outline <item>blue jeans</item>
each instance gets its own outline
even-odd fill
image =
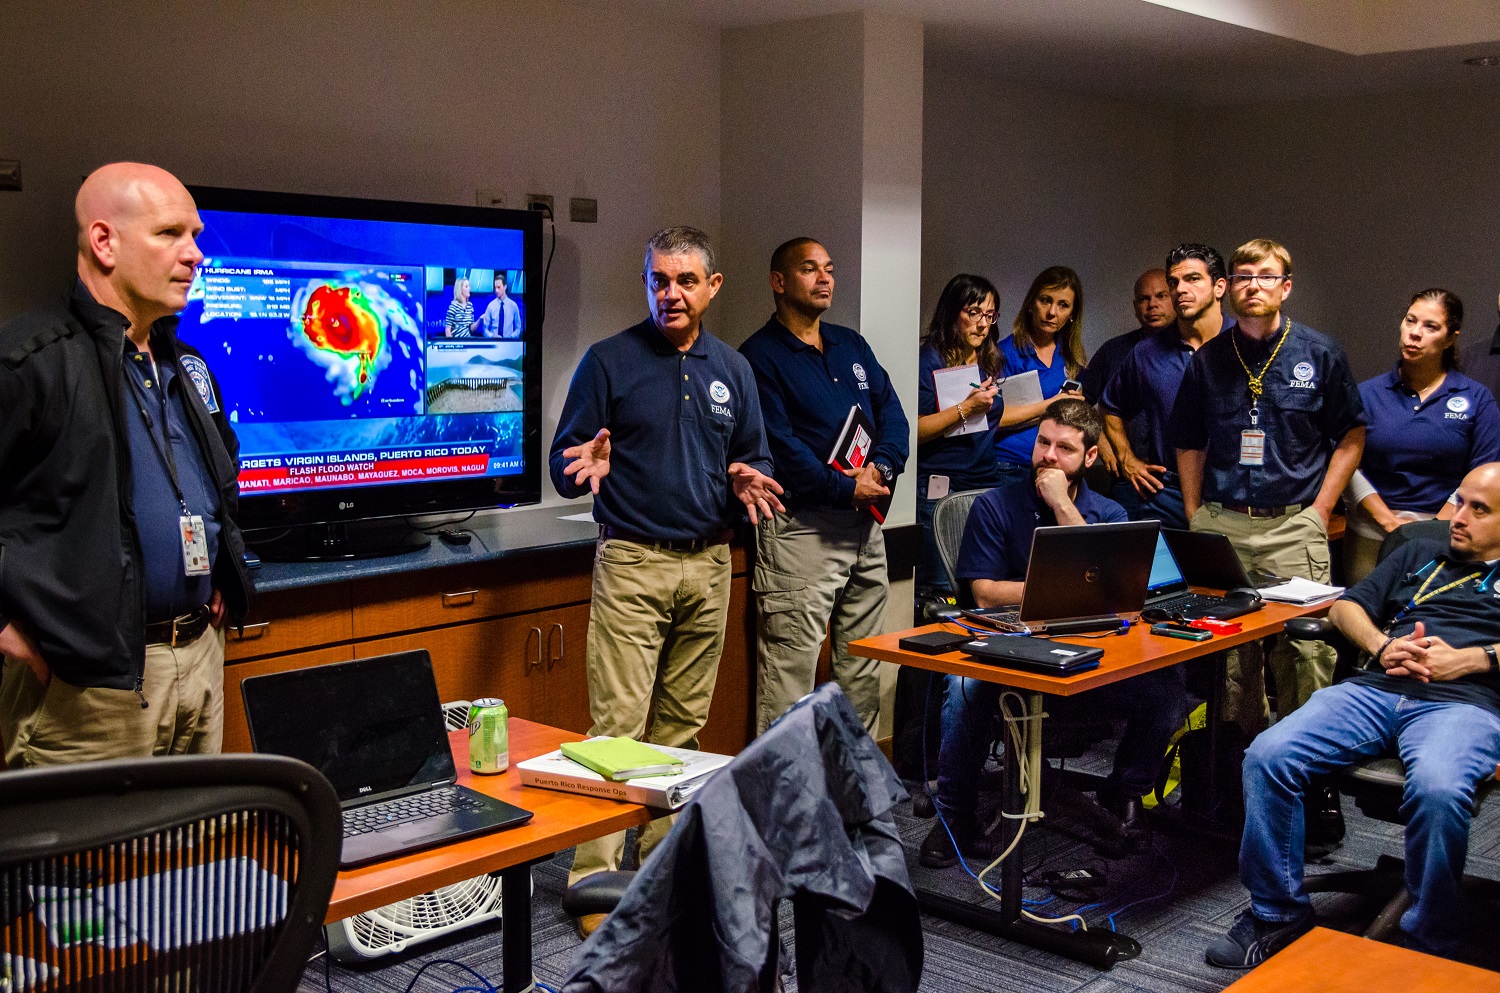
[[[1165,476],[1163,488],[1149,497],[1142,498],[1128,481],[1120,481],[1112,490],[1109,496],[1124,507],[1130,520],[1157,520],[1166,528],[1188,530],[1188,524],[1177,474],[1169,471]]]
[[[998,477],[997,487],[1006,486],[1023,479],[1030,479],[1034,468],[1029,464],[1024,465],[1003,460],[997,460],[996,466]]]
[[[1494,774],[1500,755],[1500,717],[1475,705],[1421,700],[1349,681],[1315,692],[1305,704],[1256,738],[1247,752],[1243,768],[1246,820],[1240,854],[1241,879],[1250,892],[1254,915],[1266,921],[1293,921],[1311,908],[1303,885],[1304,841],[1303,794],[1308,781],[1363,759],[1395,752],[1406,766],[1406,789],[1401,812],[1405,820],[1405,877],[1414,902],[1402,917],[1401,928],[1425,950],[1450,955],[1460,943],[1459,884],[1463,874],[1477,784]]]
[[[1072,697],[1045,697],[1044,706],[1052,718],[1064,720],[1080,717],[1126,717],[1126,729],[1118,745],[1108,786],[1122,795],[1138,797],[1152,790],[1170,738],[1181,726],[1186,716],[1185,669],[1173,665]],[[996,713],[1002,685],[950,674],[947,679],[942,715],[942,732],[937,771],[938,787],[937,802],[946,815],[973,816],[977,801],[977,786],[991,740],[991,719]]]
[[[938,501],[925,498],[926,482],[922,478],[917,499],[917,520],[922,532],[922,552],[916,568],[915,582],[918,587],[927,586],[953,593],[939,554],[933,528],[933,511]]]

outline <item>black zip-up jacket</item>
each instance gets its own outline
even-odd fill
[[[144,666],[145,593],[143,556],[131,505],[131,475],[121,357],[128,320],[118,312],[95,302],[80,282],[59,305],[28,313],[0,327],[0,629],[14,620],[35,640],[54,676],[74,686],[138,689]],[[237,507],[238,442],[222,410],[213,414],[195,389],[182,390],[188,419],[220,497],[222,520],[212,585],[223,594],[231,621],[242,620],[253,595],[253,583],[243,562],[244,540],[234,520]],[[165,318],[152,327],[151,347],[158,361],[174,362],[185,386],[192,382],[179,358],[198,353],[175,338],[176,318]]]

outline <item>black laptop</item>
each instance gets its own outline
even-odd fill
[[[1144,608],[1164,611],[1173,616],[1189,619],[1210,618],[1223,620],[1249,613],[1260,608],[1262,602],[1246,597],[1227,598],[1193,591],[1192,585],[1212,585],[1207,583],[1190,584],[1179,561],[1166,538],[1168,531],[1164,530],[1158,537]]]
[[[420,650],[246,678],[240,685],[254,751],[297,757],[318,769],[333,784],[343,807],[344,835],[340,867],[349,868],[457,839],[522,824],[532,819],[533,813],[456,784],[457,776],[429,654]]]
[[[1139,611],[1144,604],[1159,523],[1152,521],[1086,525],[1039,527],[1034,530],[1020,609],[994,609],[965,612],[1004,630],[1055,635],[1118,627],[1121,614]]]
[[[1228,590],[1238,588],[1262,589],[1286,583],[1288,578],[1245,568],[1228,537],[1222,534],[1172,529],[1163,529],[1161,533],[1190,585],[1194,586]]]
[[[959,649],[979,661],[1006,668],[1011,668],[1053,676],[1067,676],[1097,668],[1103,655],[1103,649],[1016,635],[998,635],[970,640]]]

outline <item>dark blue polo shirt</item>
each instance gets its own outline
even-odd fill
[[[158,351],[155,371],[149,358],[126,338],[122,360],[131,475],[130,501],[143,551],[147,618],[152,623],[183,615],[209,602],[212,591],[211,575],[186,576],[179,523],[184,511],[174,490],[163,453],[168,435],[178,479],[189,513],[203,517],[211,564],[217,555],[220,528],[220,498],[189,422],[181,390],[191,385]],[[165,437],[163,433],[163,390],[165,390]],[[150,423],[140,413],[143,406]]]
[[[1029,346],[1021,348],[1012,334],[999,343],[1002,365],[1001,373],[1006,378],[1033,370],[1037,371],[1043,398],[1048,399],[1060,393],[1067,379],[1066,362],[1060,342],[1053,350],[1053,365],[1047,366]],[[1038,426],[1033,426],[996,434],[995,456],[1001,461],[1030,467]],[[992,410],[991,423],[998,423],[999,413]]]
[[[1244,335],[1237,327],[1205,344],[1189,362],[1168,422],[1168,443],[1176,449],[1207,450],[1202,500],[1270,508],[1295,504],[1310,505],[1320,489],[1332,451],[1348,431],[1364,424],[1364,409],[1344,352],[1332,339],[1294,321],[1289,331],[1280,331],[1261,342]],[[1264,375],[1258,428],[1266,433],[1263,466],[1240,465],[1241,432],[1251,428],[1248,376],[1235,351],[1236,342],[1245,364],[1259,373],[1284,335],[1288,338]]]
[[[918,497],[926,497],[928,478],[931,474],[945,475],[950,479],[949,488],[951,492],[995,486],[999,481],[994,452],[994,429],[988,420],[984,431],[949,437],[939,437],[918,446]],[[946,366],[937,348],[930,344],[923,344],[919,354],[918,417],[937,413],[939,409],[933,373]],[[992,411],[1003,409],[1003,399],[997,394]]]
[[[1150,464],[1161,465],[1173,472],[1177,470],[1176,449],[1167,442],[1167,426],[1179,386],[1196,350],[1183,341],[1176,323],[1152,335],[1126,355],[1113,379],[1104,391],[1100,404],[1103,410],[1120,417],[1128,423],[1134,423],[1138,417],[1142,427],[1139,443],[1131,434],[1132,447],[1137,457]],[[1225,316],[1225,326],[1232,327],[1234,323]]]
[[[1500,459],[1500,411],[1490,390],[1454,369],[1448,372],[1442,384],[1424,402],[1402,383],[1396,370],[1360,383],[1359,391],[1366,410],[1367,434],[1360,469],[1390,509],[1436,513],[1471,468]]]
[[[1152,328],[1140,327],[1111,338],[1104,342],[1094,354],[1083,371],[1079,379],[1085,399],[1091,404],[1099,404],[1106,390],[1135,346],[1153,334]]]
[[[703,330],[686,352],[682,352],[648,319],[588,348],[572,379],[550,454],[550,472],[556,492],[569,499],[590,491],[587,481],[578,487],[564,471],[564,450],[592,439],[602,427],[611,430],[611,467],[593,503],[597,522],[653,540],[678,540],[708,537],[738,521],[743,508],[733,494],[726,467],[740,461],[770,475],[771,468],[754,380],[747,362],[730,347]]]
[[[979,579],[1002,581],[1024,580],[1030,555],[1033,533],[1036,528],[1058,524],[1054,512],[1036,492],[1034,479],[1025,479],[987,492],[974,501],[968,518],[960,548],[955,572],[958,579],[964,581]],[[1127,514],[1119,504],[1092,491],[1080,479],[1074,504],[1087,523],[1115,523],[1127,520]]]
[[[1415,541],[1400,546],[1341,598],[1359,605],[1377,626],[1383,627],[1394,619],[1429,579],[1428,593],[1476,572],[1478,577],[1414,606],[1387,630],[1387,637],[1409,634],[1420,620],[1427,635],[1440,637],[1455,649],[1500,643],[1500,563],[1468,563],[1449,560],[1447,543],[1436,541]],[[1476,704],[1500,715],[1500,675],[1484,672],[1449,681],[1425,683],[1409,678],[1389,676],[1372,661],[1376,668],[1360,670],[1351,678],[1368,686],[1421,699]]]
[[[855,482],[826,463],[853,405],[859,404],[875,425],[876,437],[870,460],[884,462],[899,474],[904,468],[909,449],[909,425],[891,383],[866,340],[853,329],[825,322],[821,323],[822,352],[800,339],[773,317],[740,347],[753,370],[778,481],[786,490],[783,501],[788,507],[851,508]]]

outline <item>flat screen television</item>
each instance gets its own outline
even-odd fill
[[[220,384],[220,400],[240,443],[240,522],[249,542],[269,558],[353,557],[421,546],[404,518],[532,503],[540,499],[541,330],[543,313],[540,213],[525,211],[193,187],[204,229],[198,243],[203,252],[178,334],[201,352]]]

